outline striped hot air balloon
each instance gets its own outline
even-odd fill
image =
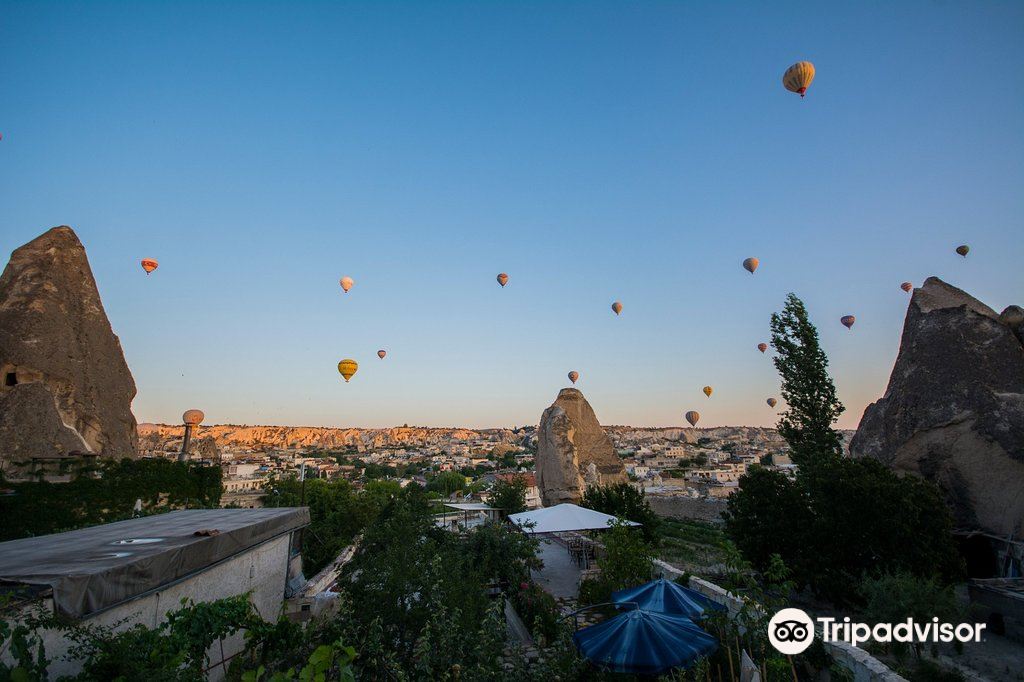
[[[343,377],[346,383],[348,383],[350,379],[358,370],[358,363],[352,359],[343,359],[338,364],[338,371]]]
[[[620,314],[623,308],[622,302],[616,301],[611,305],[611,308],[616,315]]]
[[[815,69],[812,63],[807,61],[802,61],[794,64],[787,69],[784,74],[782,80],[784,87],[788,90],[798,94],[803,98],[808,88],[812,82],[815,76]]]
[[[699,412],[695,411],[688,411],[685,415],[686,420],[690,423],[691,426],[695,427],[700,418]]]

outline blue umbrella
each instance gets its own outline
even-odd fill
[[[673,668],[689,668],[700,658],[710,655],[717,649],[717,640],[684,616],[663,614],[635,609],[616,616],[599,624],[577,631],[573,636],[573,640],[581,655],[603,670],[640,675],[657,675]]]
[[[685,616],[697,622],[706,616],[708,611],[727,611],[724,606],[695,591],[663,578],[636,587],[618,591],[612,594],[612,601],[622,608],[629,608],[631,605],[623,602],[635,603],[635,607],[653,612]]]

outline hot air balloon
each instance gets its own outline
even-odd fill
[[[744,268],[752,274],[755,272],[759,265],[759,259],[754,257],[749,257],[744,260],[742,264]]]
[[[380,359],[384,359],[386,355],[387,354],[385,350],[382,349],[377,351],[377,354]]]
[[[569,380],[574,384],[575,384],[579,377],[579,373],[575,371],[569,371],[568,376]]]
[[[202,411],[195,409],[190,409],[183,413],[182,420],[185,425],[192,426],[197,426],[206,418]]]
[[[955,252],[963,257],[967,256],[970,249],[969,245],[964,244],[957,247]]]
[[[358,366],[357,362],[351,359],[344,359],[338,363],[338,371],[343,377],[346,383],[348,383],[351,377],[357,372]]]
[[[620,314],[624,306],[619,301],[615,301],[611,306],[611,308],[616,315]]]
[[[766,401],[769,407],[773,408],[777,405],[777,400],[774,398],[768,398],[767,401]]]
[[[704,394],[709,398],[711,397],[713,390],[714,389],[710,386],[705,386],[703,389]]]
[[[815,75],[815,69],[812,63],[806,61],[802,61],[794,64],[787,69],[783,76],[782,81],[786,89],[792,92],[797,93],[803,98]]]
[[[911,292],[913,288],[913,284],[910,282],[903,282],[900,286],[903,291],[907,292]]]
[[[768,347],[768,344],[762,342],[757,345],[758,350],[763,353],[765,353]]]
[[[498,274],[496,278],[498,283],[503,287],[506,285],[509,280],[509,276],[503,272]]]
[[[846,315],[841,318],[841,323],[849,329],[851,329],[855,322],[855,316],[851,315]]]
[[[351,277],[345,276],[340,279],[339,282],[344,292],[347,294],[354,284],[354,281]]]
[[[691,426],[696,426],[697,422],[699,421],[700,417],[699,413],[695,411],[688,411],[685,415],[686,420],[690,423]]]
[[[158,268],[158,261],[154,259],[145,258],[140,261],[142,267],[145,271],[147,275],[153,271]]]

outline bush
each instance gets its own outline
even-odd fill
[[[219,506],[222,488],[220,467],[177,462],[161,459],[102,460],[92,469],[80,472],[74,479],[66,483],[34,482],[5,482],[0,478],[3,487],[13,490],[14,494],[0,496],[0,516],[5,520],[0,529],[0,541],[47,534],[131,518],[137,500],[142,500],[144,513],[152,513],[179,508],[214,508]]]
[[[613,485],[603,486],[588,486],[580,503],[581,506],[641,524],[640,530],[647,543],[657,543],[659,519],[650,507],[643,491],[626,482]]]

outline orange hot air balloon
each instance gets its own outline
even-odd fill
[[[509,280],[509,275],[503,272],[498,274],[496,278],[501,287],[505,287]]]
[[[159,267],[158,260],[148,258],[141,259],[141,265],[147,274],[147,275]]]
[[[768,344],[762,342],[757,345],[758,350],[763,353],[765,353],[768,348]]]
[[[705,386],[702,390],[707,397],[710,398],[713,392],[713,388],[710,386]]]
[[[387,354],[385,350],[382,349],[377,351],[377,354],[380,359],[384,359],[386,355]]]
[[[767,401],[766,401],[769,407],[773,408],[777,405],[777,400],[774,398],[768,398]]]
[[[799,94],[803,98],[815,75],[815,68],[811,62],[801,61],[789,67],[784,74],[782,80],[785,88],[790,91]]]
[[[348,293],[354,284],[354,280],[351,277],[345,276],[339,280],[340,285],[345,293]]]
[[[742,264],[744,268],[752,274],[755,272],[759,265],[759,259],[755,257],[749,257],[744,260]]]
[[[690,423],[690,425],[695,427],[700,418],[699,412],[694,411],[688,411],[685,415],[686,420]]]
[[[900,286],[903,291],[907,292],[911,292],[913,288],[913,284],[910,282],[903,282]]]
[[[963,257],[967,256],[971,248],[965,244],[959,246],[955,249],[956,253],[957,253]]]
[[[616,315],[620,314],[623,308],[622,302],[616,301],[611,305],[611,308]]]
[[[569,380],[574,384],[575,384],[579,377],[579,373],[575,371],[569,371],[568,376]]]
[[[338,363],[338,371],[343,377],[346,383],[348,383],[350,379],[358,370],[358,365],[356,361],[351,359],[344,359]]]
[[[849,329],[851,329],[855,322],[855,316],[851,315],[846,315],[841,318],[841,323]]]

